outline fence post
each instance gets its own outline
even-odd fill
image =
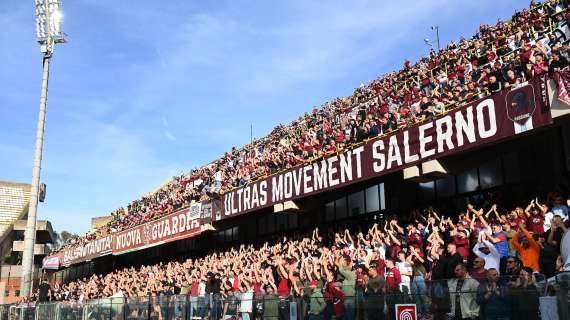
[[[187,320],[188,320],[192,319],[192,301],[189,297],[187,293],[185,296],[185,314],[184,319]]]
[[[147,320],[150,320],[151,318],[151,312],[152,308],[151,301],[151,297],[149,294],[147,302],[148,308],[147,316]]]
[[[568,300],[568,289],[565,285],[561,285],[560,288],[557,293],[558,307],[560,319],[570,319],[569,305]]]
[[[166,298],[165,305],[166,306],[165,311],[165,315],[162,317],[165,317],[166,320],[171,319],[169,318],[170,308],[170,296],[163,295],[161,298],[159,295],[159,305],[162,310],[162,301],[160,301],[164,298]]]

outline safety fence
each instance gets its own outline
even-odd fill
[[[385,280],[371,281],[365,286],[352,288],[330,285],[320,288],[302,287],[300,295],[281,297],[269,291],[263,295],[255,295],[253,291],[224,294],[184,295],[166,295],[128,298],[118,297],[90,300],[83,302],[55,302],[31,304],[0,305],[0,320],[26,320],[30,319],[55,320],[129,320],[133,319],[166,320],[215,319],[251,320],[256,319],[302,320],[355,319],[455,319],[460,312],[463,318],[496,319],[568,319],[568,289],[570,282],[570,274],[562,274],[547,280],[539,275],[530,280],[519,277],[502,277],[493,282],[471,279],[465,280],[458,285],[456,280],[426,281],[416,276],[396,289],[387,289]]]

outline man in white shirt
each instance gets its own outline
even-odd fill
[[[476,244],[473,248],[473,252],[479,257],[485,261],[485,269],[494,269],[499,270],[500,266],[500,260],[501,256],[495,247],[493,243],[485,239]]]
[[[406,254],[402,251],[398,253],[398,262],[396,262],[396,267],[399,271],[401,276],[400,291],[410,293],[411,279],[413,273],[413,269],[411,264],[406,260]]]

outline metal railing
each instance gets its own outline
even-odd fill
[[[191,295],[166,295],[128,298],[120,297],[89,300],[84,302],[51,302],[47,303],[4,305],[0,306],[0,320],[130,320],[134,319],[163,320],[218,319],[252,320],[257,319],[295,320],[356,319],[399,319],[402,312],[414,313],[417,319],[424,317],[437,319],[452,318],[457,311],[476,313],[480,319],[546,319],[556,313],[558,319],[568,319],[568,298],[567,289],[570,285],[570,273],[547,280],[535,274],[536,281],[526,287],[515,277],[500,278],[494,291],[490,290],[487,282],[471,279],[469,284],[458,290],[454,282],[447,280],[431,281],[415,278],[404,284],[397,290],[371,286],[333,289],[321,288],[314,289],[302,288],[300,294],[281,297],[272,293],[254,296],[252,292],[242,293]],[[460,304],[459,310],[455,305],[458,300]],[[352,293],[347,295],[343,291]]]

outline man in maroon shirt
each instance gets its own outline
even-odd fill
[[[511,225],[515,224],[515,226],[517,229],[520,224],[525,225],[526,225],[526,217],[522,207],[516,207],[515,212],[514,210],[515,216],[511,224]]]
[[[385,259],[386,270],[385,274],[386,284],[386,290],[388,294],[393,293],[391,294],[400,293],[399,286],[401,282],[401,276],[399,270],[395,266],[393,259]]]
[[[468,231],[464,229],[465,230],[458,230],[455,236],[453,236],[452,240],[456,247],[457,253],[459,253],[465,262],[469,260],[470,250],[469,240],[468,235]]]
[[[409,224],[407,227],[408,234],[407,237],[407,242],[408,246],[412,246],[417,249],[420,253],[421,251],[422,253],[423,241],[415,226],[413,224]]]
[[[485,268],[485,261],[484,259],[480,257],[476,257],[473,262],[473,266],[470,273],[471,277],[480,282],[481,283],[483,283],[486,279],[487,274],[487,270]]]
[[[397,302],[397,298],[399,293],[400,293],[399,286],[401,282],[401,276],[399,270],[395,266],[393,259],[385,259],[386,269],[385,275],[386,283],[386,303],[388,307],[389,319],[395,319],[395,313],[394,306]]]
[[[333,283],[329,283],[327,287],[328,293],[332,296],[333,310],[334,315],[336,319],[342,319],[345,313],[345,309],[344,305],[345,295],[342,289],[342,282],[335,282]]]
[[[532,200],[528,207],[524,210],[527,218],[527,227],[529,231],[535,234],[540,234],[544,233],[544,215],[542,211],[535,205],[535,200]]]

